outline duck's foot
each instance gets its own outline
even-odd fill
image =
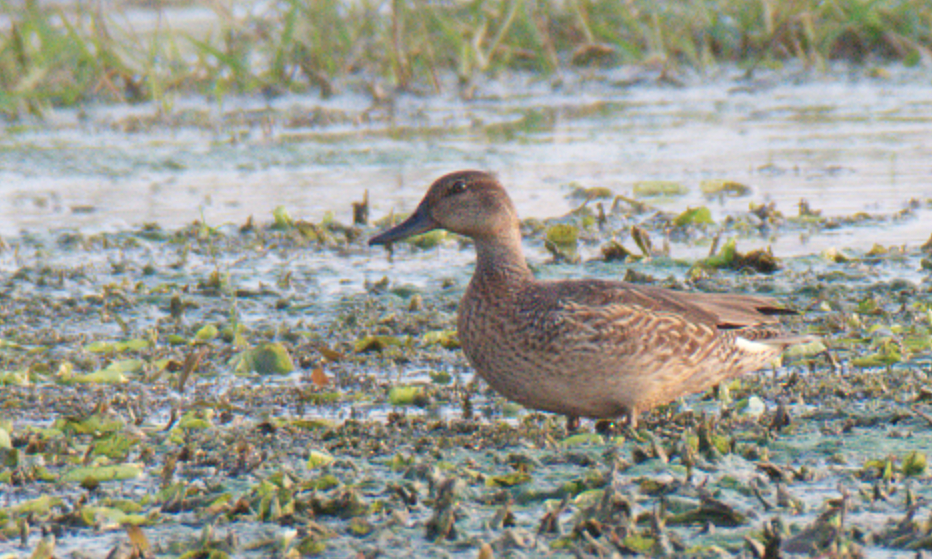
[[[595,422],[595,432],[604,437],[615,437],[621,433],[621,425],[616,420],[608,419],[601,419]]]
[[[631,410],[624,416],[625,422],[623,430],[632,437],[636,437],[639,421],[639,414],[637,410]]]
[[[580,419],[578,416],[566,415],[566,424],[565,426],[567,434],[570,435],[576,433],[580,428]]]

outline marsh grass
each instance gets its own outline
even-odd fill
[[[649,64],[668,71],[686,67],[702,70],[724,62],[742,65],[750,72],[762,65],[773,66],[794,59],[818,70],[831,60],[842,59],[859,63],[896,61],[907,65],[932,64],[932,5],[923,0],[751,0],[698,0],[682,2],[591,0],[475,0],[470,2],[417,0],[282,0],[263,15],[238,16],[221,3],[212,3],[217,25],[200,33],[172,29],[160,23],[155,30],[133,31],[119,12],[106,14],[83,5],[44,7],[32,1],[23,6],[0,1],[0,13],[7,21],[0,30],[0,110],[8,116],[41,112],[49,106],[71,106],[94,98],[122,102],[155,101],[168,112],[174,93],[202,93],[221,100],[227,94],[319,91],[322,96],[332,95],[351,79],[405,91],[440,92],[443,74],[453,73],[466,86],[478,75],[523,70],[549,74],[570,66]]]

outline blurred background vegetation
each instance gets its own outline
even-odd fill
[[[326,98],[341,90],[350,78],[369,84],[375,97],[386,88],[425,94],[441,91],[445,83],[459,83],[461,94],[468,97],[475,76],[519,70],[548,75],[566,68],[609,67],[630,64],[652,65],[664,72],[688,67],[701,72],[723,63],[736,64],[749,70],[795,60],[816,71],[837,58],[857,63],[932,65],[932,2],[921,0],[696,0],[685,1],[619,0],[281,0],[267,4],[235,7],[224,3],[145,5],[156,16],[154,25],[134,25],[127,12],[140,6],[106,7],[99,3],[50,4],[3,0],[0,4],[0,112],[10,119],[25,113],[41,114],[48,107],[71,106],[90,100],[133,103],[154,100],[166,112],[177,93],[206,95],[217,100],[228,94],[274,94],[315,92]],[[207,10],[206,25],[171,26],[161,12],[165,10]]]

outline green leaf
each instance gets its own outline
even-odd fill
[[[635,197],[681,196],[688,193],[688,188],[680,183],[673,181],[653,180],[641,181],[634,184],[633,193]]]
[[[92,384],[122,384],[130,381],[119,367],[112,369],[108,367],[85,375],[75,375],[70,382]]]
[[[96,506],[85,506],[80,509],[80,515],[85,524],[90,527],[98,526],[101,517],[113,524],[124,525],[141,525],[150,522],[149,518],[145,515],[141,514],[129,514],[116,508]]]
[[[149,347],[149,341],[142,339],[132,339],[119,342],[99,341],[93,342],[85,346],[85,350],[91,353],[121,353],[127,351],[139,351]]]
[[[725,268],[731,266],[735,260],[737,251],[736,248],[736,239],[732,237],[721,248],[718,253],[701,261],[705,265],[714,268]]]
[[[334,457],[328,453],[318,450],[311,450],[308,457],[307,466],[310,469],[316,469],[328,465],[334,461]]]
[[[61,482],[82,482],[91,477],[99,482],[134,479],[140,476],[143,471],[142,467],[138,465],[128,464],[120,465],[79,467],[66,472],[61,478]]]
[[[928,462],[926,454],[920,451],[914,451],[909,452],[903,460],[901,467],[903,474],[908,477],[914,477],[923,476],[926,472],[928,468]]]
[[[742,196],[750,194],[751,190],[747,185],[733,181],[722,179],[713,179],[709,180],[704,180],[700,182],[700,191],[706,195],[719,195]]]
[[[53,497],[47,494],[24,502],[14,507],[14,514],[18,516],[24,516],[29,514],[33,514],[37,517],[45,517],[50,513],[53,508],[63,505],[63,499],[59,497]]]
[[[202,430],[211,428],[214,426],[211,420],[212,410],[199,411],[195,410],[184,413],[176,426],[177,429],[184,430]]]
[[[392,405],[399,406],[409,406],[413,405],[421,407],[428,403],[428,397],[424,386],[418,385],[407,385],[405,386],[393,386],[389,392],[389,401]]]
[[[678,216],[674,221],[674,225],[677,227],[684,227],[690,225],[714,225],[714,221],[712,220],[710,211],[707,207],[703,206],[698,208],[692,208],[688,209]]]
[[[0,386],[28,386],[30,383],[29,372],[27,368],[15,371],[0,371]]]
[[[578,227],[568,224],[558,224],[548,228],[546,235],[546,239],[558,246],[563,247],[576,247],[578,242],[579,232]]]
[[[195,342],[207,342],[212,340],[216,338],[219,334],[219,330],[215,325],[211,324],[207,324],[199,329],[195,335]]]
[[[408,243],[418,248],[426,250],[434,248],[440,244],[447,236],[446,231],[439,229],[406,239]]]
[[[508,474],[497,476],[492,476],[486,479],[486,487],[512,487],[528,483],[532,480],[532,476],[525,472],[516,471]]]
[[[60,418],[55,420],[52,427],[62,432],[70,431],[76,434],[85,434],[98,435],[104,433],[110,433],[122,430],[125,426],[124,422],[118,419],[108,417],[100,413],[94,413],[82,419]]]
[[[460,347],[460,343],[457,334],[456,330],[436,330],[425,333],[422,337],[422,341],[424,345],[429,345],[438,344],[446,349],[455,349]]]
[[[273,211],[274,223],[272,227],[279,230],[288,230],[292,228],[295,222],[285,208],[286,207],[279,205]]]
[[[380,352],[389,347],[407,345],[408,341],[408,337],[402,337],[383,335],[377,335],[375,336],[366,336],[356,341],[354,345],[354,349],[356,353],[361,353],[375,351]]]
[[[571,446],[594,445],[600,445],[606,443],[603,437],[597,433],[587,432],[583,433],[579,433],[565,438],[560,442],[561,446]]]
[[[264,344],[256,348],[244,351],[234,357],[232,361],[235,372],[240,373],[255,372],[261,375],[286,374],[294,371],[294,364],[289,352],[281,343],[275,342]]]

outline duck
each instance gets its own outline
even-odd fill
[[[472,239],[477,254],[474,272],[458,307],[457,330],[462,350],[473,369],[495,392],[527,408],[565,415],[569,426],[578,426],[579,418],[619,420],[636,429],[641,413],[684,396],[704,391],[728,379],[765,368],[790,345],[810,341],[811,337],[788,334],[781,325],[784,316],[798,313],[781,305],[775,298],[747,294],[688,292],[627,282],[599,279],[536,280],[524,257],[518,212],[508,193],[493,174],[484,171],[466,170],[447,174],[434,181],[410,217],[368,240],[369,245],[387,245],[440,228]]]

